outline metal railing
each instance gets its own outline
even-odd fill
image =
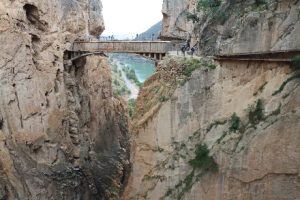
[[[88,52],[99,51],[107,52],[132,53],[166,53],[173,50],[174,48],[173,44],[171,42],[163,41],[90,41],[92,42],[84,41],[77,41],[73,43],[72,50],[70,51],[84,51]]]

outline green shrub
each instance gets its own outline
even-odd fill
[[[252,125],[256,125],[257,124],[264,119],[264,112],[263,101],[260,99],[258,99],[255,106],[250,106],[248,112],[249,110],[248,115],[249,121]]]
[[[216,120],[213,122],[207,127],[206,132],[208,132],[213,128],[218,126],[219,125],[224,125],[227,121],[228,120],[218,121],[220,120]]]
[[[295,67],[300,67],[300,55],[293,57],[292,60],[292,66]]]
[[[194,173],[194,169],[191,173],[186,176],[182,183],[184,184],[184,186],[180,192],[177,196],[177,200],[181,200],[183,198],[184,194],[190,191],[193,185]]]
[[[200,19],[199,18],[197,15],[189,12],[186,12],[186,16],[188,21],[192,21],[194,23],[199,22]]]
[[[295,79],[300,78],[300,74],[295,74],[295,75],[290,77],[282,83],[282,84],[279,89],[275,91],[272,95],[273,96],[277,95],[277,94],[281,93],[285,86],[291,81]]]
[[[221,4],[221,0],[199,0],[197,5],[197,9],[200,10],[210,11],[216,8],[220,8],[219,7]]]
[[[128,113],[130,117],[132,117],[135,110],[136,102],[136,100],[134,99],[129,99],[128,102]]]
[[[193,58],[194,59],[185,59],[184,63],[183,64],[184,67],[183,72],[182,72],[184,76],[190,77],[193,71],[199,68],[204,67],[208,69],[216,69],[216,65],[215,65],[210,61],[209,61],[202,59],[201,60]]]
[[[139,88],[140,90],[142,88],[144,84],[140,82],[136,83],[136,84]]]
[[[118,80],[116,79],[112,82],[117,86],[121,85],[120,84]]]
[[[264,0],[255,0],[254,4],[251,6],[251,11],[260,12],[266,9],[267,9],[268,5],[268,3]]]
[[[173,189],[171,188],[169,188],[166,193],[165,195],[166,197],[171,195],[173,191]]]
[[[227,20],[229,17],[224,11],[220,10],[220,8],[222,1],[220,0],[199,0],[197,5],[197,9],[198,11],[202,10],[205,11],[208,16],[209,17],[213,19],[214,21],[218,22],[223,25]]]
[[[229,16],[228,14],[227,14],[223,11],[217,11],[219,12],[215,12],[213,16],[213,20],[215,20],[215,21],[220,23],[222,25],[228,20]]]
[[[267,4],[268,3],[264,0],[255,0],[255,4],[258,6]]]
[[[229,131],[232,132],[236,132],[238,129],[239,131],[240,123],[241,122],[239,117],[238,117],[236,113],[233,113],[232,117],[231,115],[230,124]]]
[[[201,61],[197,59],[187,59],[184,64],[185,68],[184,66],[183,74],[188,77],[190,77],[193,71],[201,67]]]
[[[160,96],[159,99],[160,102],[164,102],[168,100],[168,98],[164,96]]]
[[[209,157],[209,151],[206,145],[199,144],[196,149],[195,152],[195,158],[189,161],[189,164],[194,168],[199,168],[205,170],[209,170],[213,171],[217,170],[217,165],[214,160],[210,155]]]
[[[127,78],[132,81],[140,88],[144,85],[143,84],[139,82],[139,81],[134,70],[135,69],[128,68],[130,67],[126,67],[122,69],[124,71]]]
[[[212,69],[216,69],[216,65],[213,64],[209,62],[204,60],[203,62],[202,60],[202,65],[207,68]]]

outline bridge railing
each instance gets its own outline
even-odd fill
[[[72,49],[72,51],[94,51],[115,52],[137,53],[168,53],[166,52],[171,51],[175,48],[171,42],[161,41],[98,41],[88,42],[82,41],[84,42],[74,42]]]

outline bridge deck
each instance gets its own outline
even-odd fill
[[[74,42],[73,46],[72,47],[72,51],[78,51],[93,52],[97,51],[97,52],[101,51],[106,52],[130,53],[159,53],[164,54],[173,49],[172,43],[171,42],[161,41],[96,41],[88,42],[84,41],[80,41],[78,42]]]

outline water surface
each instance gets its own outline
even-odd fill
[[[155,69],[155,65],[154,61],[142,57],[137,55],[131,54],[124,54],[118,53],[114,53],[109,55],[112,59],[117,61],[124,67],[129,67],[134,70],[139,81],[139,82],[144,83],[144,81],[148,78],[154,73]]]

